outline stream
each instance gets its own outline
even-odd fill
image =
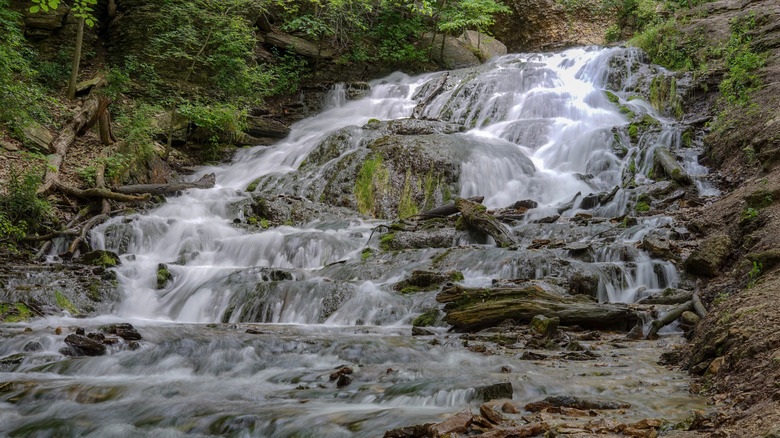
[[[623,333],[607,333],[579,342],[594,355],[588,360],[566,360],[562,353],[542,350],[548,360],[525,360],[523,353],[534,349],[521,338],[502,344],[447,331],[448,325],[439,318],[428,336],[410,336],[412,321],[426,310],[439,307],[434,292],[401,294],[392,287],[416,270],[460,271],[462,286],[487,288],[497,279],[544,281],[562,295],[576,289],[604,303],[630,303],[682,286],[673,260],[653,257],[639,246],[648,235],[673,240],[687,233],[672,217],[659,213],[635,214],[641,201],[661,210],[676,188],[653,178],[653,153],[660,146],[676,152],[699,197],[718,196],[697,159],[696,143],[686,144],[686,126],[652,105],[641,90],[648,90],[654,77],[667,75],[662,68],[647,64],[638,49],[586,47],[547,54],[511,54],[477,67],[450,72],[446,88],[425,107],[422,121],[406,121],[421,98],[431,92],[441,73],[410,76],[399,73],[372,82],[364,97],[352,100],[342,85],[331,91],[325,111],[292,125],[290,135],[275,145],[240,149],[231,163],[199,169],[190,179],[216,173],[214,189],[187,191],[150,211],[114,218],[91,231],[91,246],[120,254],[122,264],[113,269],[122,295],[111,312],[95,317],[50,316],[25,324],[3,324],[0,351],[0,436],[145,436],[378,437],[391,428],[440,421],[451,413],[481,405],[477,387],[510,381],[517,405],[565,394],[631,403],[631,408],[612,414],[622,422],[656,417],[677,423],[705,405],[705,399],[688,394],[688,376],[657,364],[661,352],[684,343],[677,326],[666,327],[660,340],[626,341]],[[405,151],[431,144],[438,164],[385,162],[379,171],[387,186],[373,211],[395,210],[409,187],[437,206],[454,197],[484,196],[484,205],[491,210],[529,199],[536,205],[508,226],[519,244],[512,248],[497,248],[491,238],[466,231],[443,231],[444,245],[383,251],[378,227],[391,222],[358,214],[350,203],[330,201],[351,196],[363,164],[391,138]],[[131,349],[125,341],[109,346],[106,356],[72,357],[60,353],[70,327],[83,327],[88,332],[119,322],[131,322],[143,337]],[[289,219],[267,226],[251,216],[260,198],[267,208],[286,208]],[[437,184],[410,183],[413,170],[429,166]],[[330,374],[346,366],[352,371],[348,385],[340,385]],[[464,348],[466,342],[486,344],[489,355]],[[664,192],[652,200],[642,201],[642,193]],[[170,273],[170,280],[158,281],[161,266]],[[639,132],[631,132],[630,123],[645,120]]]

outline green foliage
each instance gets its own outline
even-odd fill
[[[647,52],[653,62],[673,70],[695,70],[707,60],[699,58],[700,50],[705,47],[706,43],[702,30],[689,34],[681,33],[679,23],[674,19],[647,27],[642,33],[635,35],[628,44],[641,48]]]
[[[755,28],[755,15],[752,11],[747,15],[735,18],[730,21],[731,33],[730,38],[724,49],[724,57],[729,70],[726,76],[720,85],[721,98],[728,105],[744,106],[748,104],[754,92],[758,90],[762,84],[756,72],[760,68],[764,66],[766,62],[765,56],[753,52],[750,46],[751,38],[748,33]]]
[[[431,307],[427,309],[413,321],[412,325],[415,327],[427,327],[431,326],[435,323],[438,318],[440,313],[439,309]]]
[[[93,14],[94,10],[93,6],[97,4],[97,0],[75,0],[73,4],[73,10],[75,18],[80,18],[85,20],[84,22],[88,27],[92,27],[96,24],[96,20]],[[51,1],[59,1],[57,0],[48,0]]]
[[[752,288],[757,283],[758,279],[762,272],[763,268],[763,264],[757,261],[753,261],[751,270],[749,274],[750,280],[747,286],[748,289]]]
[[[637,202],[637,204],[635,206],[635,210],[638,212],[646,212],[650,210],[650,207],[648,203],[644,202]]]
[[[411,170],[408,170],[406,176],[403,191],[399,201],[398,214],[399,218],[403,219],[417,215],[418,209],[416,204],[412,196],[413,192],[412,181],[413,180]]]
[[[0,211],[0,248],[4,248],[12,252],[17,252],[15,243],[26,237],[26,223],[23,222],[16,224],[10,221],[4,212]]]
[[[0,303],[0,323],[14,323],[26,321],[33,316],[29,308],[25,304],[18,302],[13,304],[7,303]]]
[[[30,13],[37,13],[41,10],[47,13],[51,9],[57,9],[61,0],[31,0],[34,5],[30,9]]]
[[[11,11],[6,0],[0,0],[0,127],[7,127],[15,136],[20,137],[22,128],[32,122],[48,123],[49,119],[48,108],[54,105],[54,100],[47,96],[42,88],[31,80],[37,75],[29,60],[36,57],[35,53],[27,46],[20,28],[20,15]]]
[[[119,183],[125,172],[132,162],[133,156],[129,154],[115,153],[106,157],[100,157],[96,160],[96,164],[84,167],[79,169],[78,173],[81,178],[91,186],[95,186],[96,182],[96,165],[102,163],[104,166],[104,174],[107,181],[115,183]]]
[[[496,0],[461,0],[456,2],[450,2],[448,7],[441,11],[441,19],[438,26],[440,31],[460,31],[464,29],[473,29],[484,33],[495,22],[494,15],[500,13],[511,14],[512,10]]]
[[[383,167],[383,161],[381,155],[377,155],[373,159],[369,159],[364,162],[358,174],[353,191],[355,197],[359,213],[375,216],[375,203],[376,197],[384,191],[388,183],[389,177],[389,171]]]
[[[387,62],[395,64],[408,63],[420,63],[428,60],[427,49],[419,48],[413,44],[425,27],[421,16],[406,17],[394,10],[386,9],[379,16],[375,26],[373,26],[370,35],[376,42],[376,47],[374,55],[379,62]]]
[[[72,48],[62,48],[58,50],[53,59],[47,60],[37,60],[32,64],[37,71],[36,81],[51,92],[61,89],[66,85],[70,75],[70,57],[69,52]]]
[[[0,191],[0,214],[4,215],[4,220],[12,226],[30,233],[43,229],[45,223],[53,219],[50,203],[37,195],[37,190],[43,180],[44,172],[43,157],[31,154],[24,155],[30,162],[25,170],[12,166],[9,170],[8,179],[2,183],[3,187]]]
[[[273,52],[277,61],[276,65],[268,69],[269,74],[272,78],[272,86],[269,91],[272,95],[292,94],[298,91],[302,80],[308,77],[307,66],[307,62],[302,58],[291,53],[285,53],[280,55],[275,49]]]

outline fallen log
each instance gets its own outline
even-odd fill
[[[457,285],[444,288],[436,297],[438,302],[448,303],[444,308],[446,314],[444,321],[450,324],[457,331],[474,331],[498,325],[508,319],[527,324],[537,315],[542,315],[548,318],[560,318],[560,325],[576,325],[590,329],[619,330],[627,331],[640,321],[635,311],[627,306],[612,304],[601,304],[586,295],[568,296],[559,296],[546,292],[539,286],[533,285],[523,288],[467,288]]]
[[[63,128],[59,136],[52,144],[52,150],[53,154],[49,157],[43,182],[38,190],[38,194],[47,193],[59,183],[59,170],[70,146],[75,140],[79,132],[89,121],[90,115],[95,113],[98,108],[98,99],[90,96],[85,102],[77,114]]]
[[[79,248],[79,245],[83,243],[88,246],[87,241],[87,234],[91,229],[109,218],[109,214],[102,214],[92,218],[85,223],[82,228],[80,234],[70,245],[67,253],[74,256],[77,256],[77,252]]]
[[[449,204],[431,209],[416,216],[425,219],[446,217],[455,214],[459,213],[459,211],[455,205],[455,203],[451,203]],[[484,200],[484,196],[477,196],[475,197],[467,198],[469,201],[481,204]]]
[[[693,301],[689,301],[668,312],[658,319],[652,321],[650,329],[646,337],[647,339],[651,339],[655,337],[660,329],[678,319],[685,311],[689,311],[693,309]]]
[[[695,312],[700,318],[704,318],[707,314],[707,311],[703,304],[701,299],[698,293],[694,293],[691,300],[693,308]]]
[[[667,148],[660,147],[655,150],[654,159],[656,164],[662,168],[665,174],[680,185],[689,185],[693,182],[691,178],[679,164],[675,158]]]
[[[197,189],[204,189],[213,188],[215,184],[215,174],[211,173],[203,176],[199,180],[190,183],[184,182],[164,184],[147,184],[120,186],[114,189],[116,193],[128,195],[139,194],[148,194],[153,196],[162,195],[169,195],[181,191],[194,188]]]
[[[488,214],[485,207],[475,202],[462,198],[458,198],[455,202],[455,206],[461,213],[467,225],[473,228],[481,231],[491,236],[495,241],[497,246],[502,247],[510,246],[516,243],[512,235],[492,216]]]
[[[97,188],[83,189],[79,189],[61,184],[56,182],[56,189],[68,195],[84,199],[108,199],[120,202],[127,202],[146,201],[152,196],[147,193],[141,196],[137,196],[114,192],[110,190]]]
[[[436,96],[442,92],[446,83],[449,73],[450,72],[445,72],[441,77],[435,87],[433,91],[420,101],[418,103],[415,107],[413,111],[412,118],[416,119],[421,117],[423,112],[425,108]]]

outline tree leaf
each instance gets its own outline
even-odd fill
[[[39,12],[40,8],[40,7],[36,5],[31,7],[30,10],[31,13],[35,13]]]

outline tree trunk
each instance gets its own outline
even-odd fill
[[[68,87],[67,95],[68,99],[73,100],[75,97],[76,84],[78,75],[82,46],[85,21],[84,18],[80,18],[78,22],[75,50],[72,63],[71,74]]]
[[[652,321],[650,329],[646,337],[649,339],[653,339],[661,328],[675,321],[686,311],[692,310],[694,307],[692,301],[688,301],[665,314],[657,320]]]

